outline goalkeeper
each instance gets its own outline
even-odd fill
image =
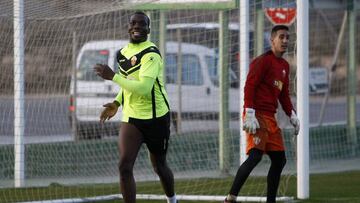
[[[239,167],[229,193],[224,202],[229,203],[235,202],[239,192],[249,175],[254,168],[260,161],[265,152],[270,157],[271,165],[267,177],[267,203],[271,203],[276,202],[276,196],[281,174],[286,162],[284,143],[280,129],[277,124],[275,116],[279,101],[283,109],[290,119],[291,124],[295,127],[295,133],[297,136],[299,129],[299,122],[289,96],[289,64],[282,57],[288,47],[289,35],[287,26],[281,25],[275,25],[271,32],[271,50],[256,58],[252,61],[246,81],[244,91],[244,111],[243,128],[246,132],[247,140],[247,150],[248,157],[244,163]]]
[[[103,105],[105,107],[100,116],[100,122],[104,122],[114,116],[121,105],[122,107],[122,119],[118,144],[119,148],[120,160],[118,167],[120,175],[120,186],[124,201],[127,203],[134,203],[136,200],[136,187],[133,172],[133,166],[142,143],[146,144],[149,151],[152,165],[159,177],[169,203],[176,203],[176,197],[174,191],[174,179],[173,174],[166,162],[166,156],[170,132],[170,120],[168,98],[164,87],[163,76],[163,61],[159,51],[153,43],[147,40],[148,35],[150,32],[150,19],[145,13],[138,11],[130,16],[128,32],[130,39],[130,43],[128,44],[117,53],[117,61],[119,69],[119,74],[115,74],[109,66],[102,64],[98,64],[93,68],[97,75],[107,80],[111,80],[119,85],[121,89],[113,102]]]

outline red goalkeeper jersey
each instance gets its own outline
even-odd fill
[[[275,115],[278,105],[278,99],[286,114],[290,117],[293,107],[289,95],[289,65],[287,61],[281,57],[276,57],[271,50],[256,58],[251,62],[249,72],[246,80],[244,92],[244,108],[253,108],[257,112],[269,115]]]

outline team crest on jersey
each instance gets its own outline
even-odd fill
[[[283,86],[283,82],[279,80],[275,80],[274,82],[274,86],[276,87],[281,91]]]
[[[286,72],[284,68],[282,71],[283,78],[285,78],[286,74]]]
[[[135,65],[137,61],[137,57],[135,56],[134,55],[131,59],[131,65],[134,66]]]
[[[255,136],[253,136],[253,141],[255,145],[258,145],[261,141],[261,139],[259,137]]]

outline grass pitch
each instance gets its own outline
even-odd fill
[[[315,174],[310,176],[310,199],[306,200],[295,200],[292,202],[307,203],[360,203],[360,171],[350,171],[352,172],[347,172],[323,174]],[[119,188],[118,184],[85,185],[75,187],[53,184],[47,187],[15,189],[0,189],[0,202],[19,202],[24,201],[37,200],[61,199],[72,198],[90,197],[98,195],[116,194],[119,192]],[[190,189],[196,193],[198,184],[203,186],[208,184],[206,183],[210,181],[213,186],[215,179],[203,179],[201,184],[198,179],[195,185],[188,182],[176,181],[177,194],[183,194],[182,188],[188,188],[194,186],[194,188]],[[155,193],[163,194],[158,182],[155,183],[148,182],[144,183],[138,183],[137,187],[138,193],[142,193],[142,191],[148,191],[149,187],[156,188],[151,190]],[[290,180],[286,195],[296,197],[296,178],[292,177]],[[221,187],[219,188],[210,188],[205,195],[218,194],[226,195],[230,187]],[[233,178],[226,178],[225,180],[221,178],[221,185],[224,185],[224,180],[229,186],[231,183]],[[138,203],[153,203],[166,202],[164,201],[151,201],[139,200]],[[113,200],[111,201],[102,201],[103,203],[124,202],[121,200]],[[195,201],[181,201],[181,203],[191,203]],[[213,202],[209,202],[201,201],[204,203],[215,203]],[[248,191],[242,191],[245,193]]]

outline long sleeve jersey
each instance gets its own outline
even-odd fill
[[[281,57],[276,57],[271,50],[256,58],[251,62],[249,72],[246,81],[244,91],[244,108],[253,108],[257,112],[269,115],[275,115],[278,105],[278,99],[286,114],[290,116],[293,109],[289,94],[289,65],[286,60]]]
[[[112,80],[121,86],[121,90],[118,94],[115,100],[122,104],[122,122],[128,122],[129,118],[148,119],[160,117],[166,114],[169,110],[168,98],[167,93],[164,87],[163,76],[163,61],[158,50],[155,45],[151,41],[147,41],[137,44],[130,43],[119,51],[116,59],[118,63],[119,73],[114,76]]]

